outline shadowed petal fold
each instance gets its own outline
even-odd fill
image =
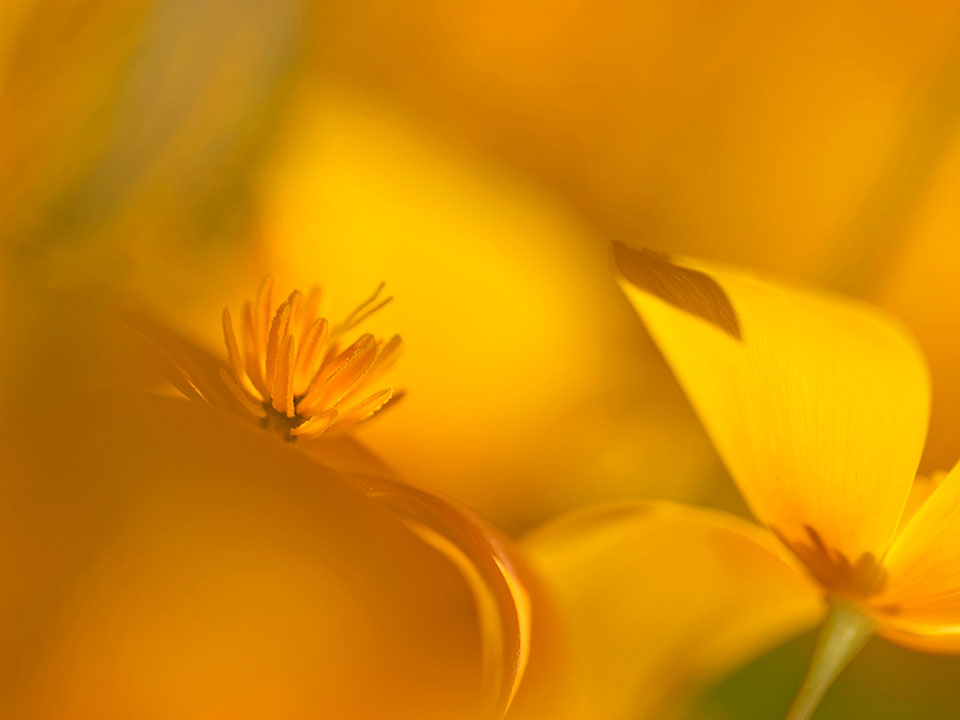
[[[471,511],[455,502],[389,479],[365,477],[357,480],[368,496],[385,503],[396,511],[414,532],[451,561],[461,572],[472,590],[477,607],[484,661],[484,685],[493,702],[494,717],[503,717],[517,692],[524,675],[530,654],[532,607],[530,587],[533,581],[509,540]]]

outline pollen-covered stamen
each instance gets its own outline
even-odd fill
[[[307,390],[312,380],[320,369],[323,357],[321,350],[327,338],[329,330],[329,322],[324,318],[318,318],[306,332],[297,357],[294,379],[294,391],[296,395],[303,395]]]
[[[388,403],[393,398],[393,390],[389,388],[376,392],[376,393],[346,410],[341,412],[336,422],[331,425],[329,429],[335,429],[342,425],[349,425],[359,423],[369,418]]]
[[[274,309],[274,280],[269,275],[260,287],[256,300],[243,306],[240,337],[236,334],[229,309],[223,312],[223,330],[230,372],[223,368],[221,375],[224,383],[243,409],[258,418],[269,428],[277,430],[290,438],[312,438],[332,430],[341,431],[367,419],[395,397],[392,388],[371,389],[371,383],[379,381],[398,356],[401,342],[397,335],[385,343],[369,334],[363,335],[341,352],[338,347],[338,339],[393,299],[379,300],[383,284],[334,328],[328,320],[319,316],[320,288],[312,288],[306,296],[295,290]]]
[[[372,335],[365,334],[352,345],[323,366],[298,406],[298,411],[311,413],[321,408],[331,407],[368,371],[376,356],[376,344]]]
[[[396,363],[400,356],[402,347],[402,342],[399,335],[394,335],[387,343],[378,346],[378,355],[364,377],[364,382],[358,385],[338,402],[337,406],[344,406],[356,401],[369,385],[379,380]]]
[[[293,382],[293,367],[295,356],[295,341],[293,335],[287,335],[282,341],[277,362],[276,377],[272,397],[272,405],[275,410],[284,414],[289,418],[294,417]]]
[[[291,310],[290,301],[286,301],[279,306],[270,328],[265,353],[265,380],[268,388],[271,392],[275,382],[277,359],[280,344],[286,334]]]
[[[290,435],[296,437],[302,437],[308,439],[318,437],[328,429],[338,416],[338,411],[334,409],[330,409],[321,412],[315,415],[290,431]]]
[[[332,343],[325,354],[319,371],[311,382],[307,389],[308,396],[328,381],[335,372],[346,362],[362,349],[375,343],[374,336],[368,333],[363,335],[347,348],[340,353],[336,353],[336,343]]]

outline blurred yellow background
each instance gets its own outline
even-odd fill
[[[397,300],[369,323],[375,333],[401,333],[408,349],[396,375],[408,397],[360,434],[401,476],[418,485],[459,498],[516,536],[566,511],[611,500],[667,498],[746,512],[682,394],[611,279],[608,251],[611,240],[734,262],[864,297],[893,311],[916,333],[931,364],[934,382],[933,420],[922,471],[950,468],[960,454],[960,318],[956,297],[960,172],[960,7],[946,2],[693,3],[664,1],[555,3],[256,0],[249,2],[14,0],[0,10],[0,156],[1,316],[13,312],[10,287],[23,283],[58,288],[104,283],[136,294],[170,323],[219,353],[219,311],[248,297],[266,270],[274,270],[284,289],[322,283],[335,316],[348,310],[383,279]],[[889,667],[941,703],[889,717],[956,717],[960,708],[948,671],[957,663],[888,652],[865,657],[879,670],[852,675],[837,687],[853,698],[883,691]],[[751,717],[732,697],[770,684],[748,673],[713,698],[712,717]]]

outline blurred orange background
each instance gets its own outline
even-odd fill
[[[219,353],[219,310],[247,298],[268,269],[285,289],[321,283],[337,316],[384,280],[396,301],[369,322],[373,332],[403,334],[407,349],[396,380],[408,393],[402,404],[359,434],[405,480],[472,505],[514,537],[568,511],[606,501],[662,498],[746,512],[678,387],[610,276],[610,241],[739,263],[859,296],[892,310],[916,333],[931,365],[935,390],[931,431],[921,471],[947,469],[960,457],[960,324],[956,298],[960,172],[960,9],[953,3],[575,2],[543,3],[366,1],[128,2],[13,0],[0,11],[1,316],[16,313],[14,289],[21,284],[60,289],[103,284],[136,294],[167,322]],[[919,660],[897,653],[876,658],[876,668],[903,668],[904,683],[928,681]],[[923,691],[952,704],[939,717],[954,717],[960,704],[946,678]],[[851,678],[868,688],[883,671]]]

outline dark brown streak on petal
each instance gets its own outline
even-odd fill
[[[635,249],[618,242],[613,244],[614,259],[624,277],[634,285],[684,311],[705,320],[737,340],[742,341],[742,332],[738,316],[728,296],[718,283],[705,273],[675,265],[665,256],[646,249]]]

